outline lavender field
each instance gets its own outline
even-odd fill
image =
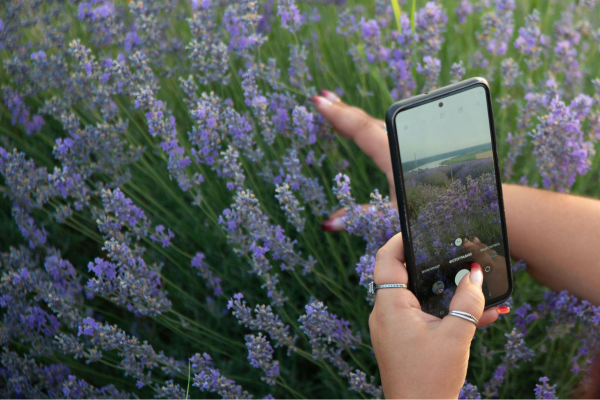
[[[455,1],[357,0],[9,0],[0,2],[0,393],[3,398],[218,398],[381,398],[381,384],[367,326],[374,298],[367,295],[377,250],[399,230],[398,212],[390,206],[386,178],[357,146],[339,137],[316,111],[311,98],[321,89],[333,90],[346,101],[381,119],[391,102],[469,77],[482,76],[491,83],[503,181],[600,198],[600,6],[591,0],[564,1],[466,0]],[[514,260],[515,286],[511,313],[476,333],[463,398],[579,397],[586,389],[586,372],[600,346],[600,309],[564,293],[551,293],[527,275],[523,261]],[[480,203],[481,225],[494,217],[494,199],[487,194],[491,180],[486,161],[476,160],[413,174],[408,193],[416,199],[412,218],[425,217],[432,226],[419,237],[427,249],[447,239],[432,200],[439,191],[468,208]],[[319,225],[341,206],[347,208],[344,233],[323,232]],[[371,201],[371,210],[357,207]]]

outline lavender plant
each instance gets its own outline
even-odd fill
[[[382,397],[379,375],[369,340],[368,317],[374,299],[366,294],[378,248],[399,231],[398,212],[390,206],[385,177],[352,145],[337,136],[309,101],[319,88],[334,90],[346,100],[380,118],[392,100],[404,98],[472,76],[485,76],[492,85],[500,154],[505,181],[600,197],[598,142],[600,138],[600,80],[594,67],[599,60],[600,14],[594,2],[576,1],[536,10],[532,3],[501,0],[448,2],[281,0],[100,0],[66,2],[27,0],[0,3],[0,193],[0,391],[3,397],[120,398],[129,397],[184,398],[188,385],[190,397]],[[522,272],[516,273],[515,313],[476,333],[467,381],[461,395],[466,398],[569,396],[580,385],[600,346],[600,309],[565,293],[547,292]],[[495,216],[494,200],[485,194],[491,179],[485,159],[416,173],[407,181],[407,192],[417,200],[413,216],[427,222],[420,237],[429,258],[446,242],[443,218],[460,219],[477,207],[482,227]],[[324,234],[318,227],[335,209],[344,207],[346,234]],[[372,207],[363,209],[357,204],[369,199]],[[449,203],[461,206],[450,213]]]

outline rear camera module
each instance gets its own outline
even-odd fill
[[[439,107],[443,107],[443,102],[439,102],[438,106],[439,104]]]

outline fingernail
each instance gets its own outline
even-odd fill
[[[476,237],[474,237],[474,243],[480,243],[480,240]]]
[[[472,263],[471,267],[470,276],[470,281],[480,287],[482,287],[483,279],[483,273],[481,267],[478,263]]]
[[[333,103],[324,97],[318,96],[314,96],[310,98],[318,105],[323,105],[325,106],[330,105]]]
[[[340,100],[340,99],[337,95],[330,91],[326,90],[321,90],[319,91],[320,95],[324,97],[332,102],[339,102]]]
[[[344,229],[342,220],[338,216],[338,218],[329,219],[325,221],[321,224],[321,229],[324,231],[340,231]]]
[[[510,312],[510,307],[506,306],[499,306],[498,309],[498,313],[501,314],[506,314]]]

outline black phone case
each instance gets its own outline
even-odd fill
[[[498,159],[495,130],[493,118],[490,88],[485,78],[475,77],[396,102],[389,107],[386,113],[386,127],[388,135],[398,206],[407,269],[409,277],[409,289],[418,297],[414,251],[408,223],[408,216],[406,210],[406,198],[402,167],[395,123],[396,114],[403,110],[440,99],[459,92],[478,86],[484,87],[487,99],[488,114],[492,138],[492,147],[498,194],[498,202],[501,224],[506,252],[508,288],[507,293],[486,301],[485,309],[502,303],[511,297],[513,289],[513,281],[510,255],[508,242]]]

